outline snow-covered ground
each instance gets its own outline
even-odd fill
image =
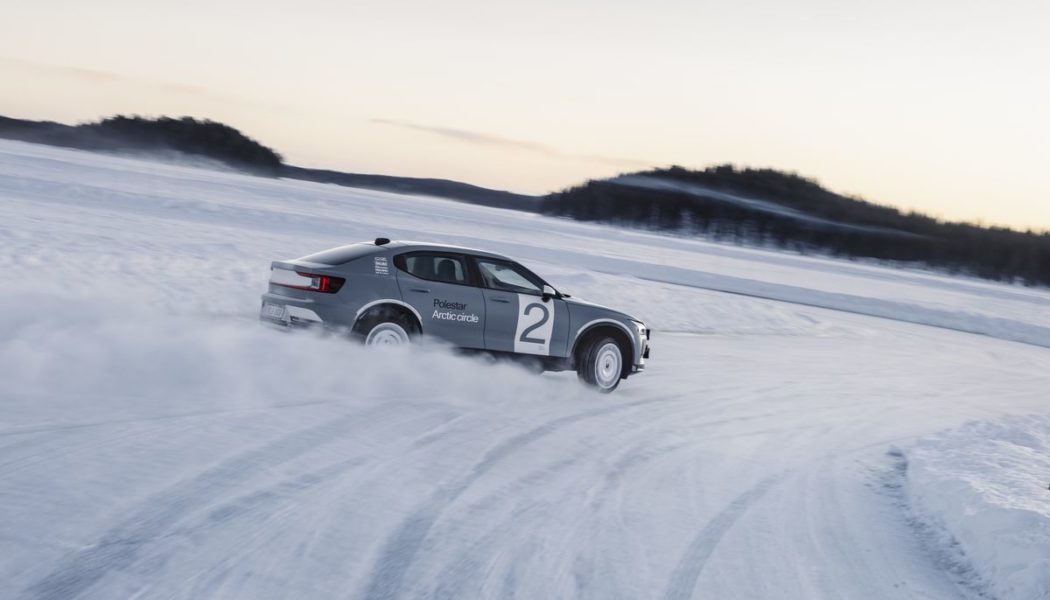
[[[926,527],[933,547],[941,550],[941,559],[948,569],[963,572],[973,569],[976,587],[1001,598],[1050,598],[1050,419],[1046,416],[1013,416],[990,422],[977,421],[960,428],[924,439],[904,455],[901,467],[907,471],[907,490],[915,515]]]
[[[0,141],[0,598],[890,598],[1047,597],[1050,292],[959,278],[687,240],[432,199],[225,173]],[[270,261],[379,236],[452,242],[507,252],[545,274],[561,289],[633,312],[656,329],[650,368],[607,397],[587,393],[570,374],[532,374],[431,348],[375,354],[336,339],[284,334],[259,326],[256,316]]]

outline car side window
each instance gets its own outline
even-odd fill
[[[508,262],[482,258],[477,258],[477,264],[484,287],[497,290],[519,293],[542,294],[542,283],[534,280],[534,276],[519,265]]]
[[[395,266],[408,273],[421,279],[432,281],[464,285],[468,284],[467,270],[464,261],[459,257],[441,254],[423,253],[408,254],[395,257]]]

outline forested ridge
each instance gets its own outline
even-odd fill
[[[276,175],[282,164],[282,157],[276,152],[228,125],[206,119],[161,117],[157,118],[119,115],[72,126],[58,123],[30,121],[0,117],[0,137],[88,150],[155,154],[175,153],[208,158],[237,169],[263,175]]]
[[[545,214],[686,234],[694,234],[742,243],[761,244],[846,257],[871,258],[922,264],[945,271],[1032,285],[1050,285],[1050,232],[1017,231],[1006,228],[947,221],[831,192],[812,179],[771,169],[752,169],[721,165],[697,171],[676,167],[639,172],[605,180],[595,180],[545,197],[540,209]]]

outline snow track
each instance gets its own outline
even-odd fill
[[[760,481],[732,501],[716,515],[700,530],[678,562],[671,576],[665,597],[669,600],[691,599],[696,591],[697,582],[707,562],[726,533],[749,508],[763,497],[771,486],[777,482],[777,477],[770,477]]]
[[[916,439],[971,421],[1046,411],[1050,353],[1044,346],[1050,296],[1044,291],[650,235],[437,200],[235,175],[12,143],[0,145],[0,442],[0,598],[849,598],[854,599],[991,597],[995,586],[974,586],[986,564],[964,556],[950,569],[924,524],[913,516],[897,446],[909,452]],[[646,318],[656,330],[651,368],[606,398],[583,391],[572,374],[539,375],[430,347],[399,353],[370,353],[337,339],[283,334],[259,326],[255,316],[270,261],[377,235],[458,242],[513,253],[577,295],[594,296]],[[1004,338],[1034,336],[1029,345],[935,327],[950,324]],[[881,318],[821,308],[828,298],[867,313],[882,310]]]

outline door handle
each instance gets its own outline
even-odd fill
[[[429,288],[413,287],[409,289],[414,292],[423,293],[430,293],[431,290]]]
[[[493,302],[509,304],[511,300],[504,298],[495,297],[490,300]]]

